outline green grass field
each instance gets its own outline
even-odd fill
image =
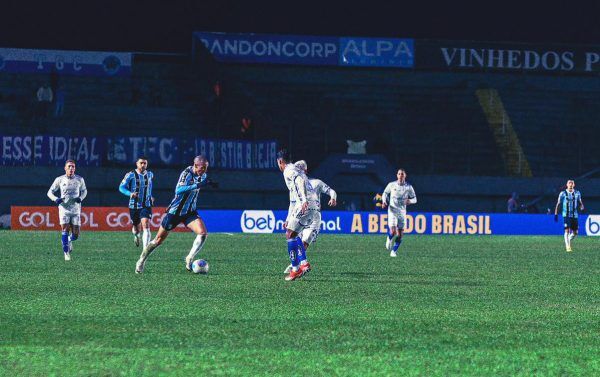
[[[57,232],[4,232],[0,233],[0,376],[151,375],[409,375],[546,375],[585,376],[600,375],[600,243],[594,238],[576,238],[573,253],[565,253],[561,237],[527,237],[407,236],[398,258],[392,259],[383,248],[384,236],[322,236],[309,257],[315,270],[299,281],[285,283],[283,272],[288,260],[283,235],[211,235],[201,255],[212,264],[209,275],[195,275],[184,271],[183,259],[192,243],[192,234],[173,234],[150,259],[142,276],[132,273],[139,253],[128,233],[84,233],[75,248],[72,262],[64,262]]]

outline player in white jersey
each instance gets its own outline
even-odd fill
[[[293,192],[293,196],[297,201],[287,222],[286,236],[288,248],[288,252],[292,268],[285,280],[290,281],[294,280],[303,276],[310,271],[311,267],[307,260],[304,246],[302,241],[298,235],[305,229],[318,219],[319,205],[316,193],[310,184],[304,172],[300,170],[292,163],[288,152],[285,149],[278,152],[277,157],[277,163],[280,170],[283,174],[286,185],[289,191]]]
[[[397,180],[388,184],[385,189],[382,198],[382,208],[388,207],[388,223],[389,231],[386,243],[386,247],[390,252],[390,257],[396,257],[398,249],[401,243],[405,224],[406,210],[406,205],[418,203],[414,189],[410,184],[406,182],[406,173],[404,169],[397,170]]]
[[[320,230],[321,221],[321,217],[320,208],[321,210],[320,200],[321,194],[325,194],[329,195],[330,199],[328,203],[329,206],[333,207],[337,205],[337,193],[321,180],[319,179],[309,178],[309,183],[315,191],[318,200],[319,210],[317,213],[316,219],[307,227],[301,232],[300,237],[305,250],[315,241]],[[296,204],[296,199],[293,191],[290,191],[290,205],[287,218],[284,224],[286,228],[291,216],[293,215]],[[307,174],[308,171],[306,162],[302,160],[294,164],[296,168]],[[283,273],[289,273],[292,269],[292,265],[290,264]]]
[[[65,261],[71,261],[72,242],[78,239],[81,223],[81,202],[87,195],[87,191],[84,179],[81,176],[75,175],[76,166],[74,160],[67,160],[64,169],[66,174],[56,178],[48,191],[47,196],[58,205],[59,213],[59,221],[62,233],[61,240]]]

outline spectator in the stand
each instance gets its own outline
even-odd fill
[[[59,117],[63,115],[64,108],[65,92],[63,85],[59,85],[56,91],[55,96],[55,102],[54,117]]]
[[[254,128],[252,123],[252,119],[246,116],[241,119],[241,128],[240,130],[242,139],[247,140],[252,140],[253,138],[254,132]]]
[[[507,212],[510,213],[517,213],[519,210],[519,205],[518,201],[519,197],[518,193],[514,192],[513,192],[510,198],[508,199],[507,204]]]
[[[47,116],[50,105],[54,98],[52,90],[46,82],[38,89],[37,94],[37,116],[43,118]]]

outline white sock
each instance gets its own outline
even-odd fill
[[[140,256],[140,261],[145,262],[145,261],[149,256],[159,245],[157,245],[154,241],[150,241],[147,246],[143,248],[143,250]]]
[[[203,246],[206,240],[207,236],[207,235],[203,234],[205,235],[197,235],[197,236],[194,241],[191,249],[186,259],[192,259],[199,253]]]
[[[567,248],[570,247],[570,242],[569,233],[565,233],[564,236],[564,238],[565,244]]]
[[[145,229],[147,228],[143,229],[142,240],[143,247],[146,248],[146,246],[150,243],[151,239],[151,233],[150,229]]]
[[[132,227],[132,234],[137,237],[139,236],[139,233],[136,227]]]
[[[574,233],[570,233],[569,237],[569,241],[573,240],[576,236],[576,234]]]

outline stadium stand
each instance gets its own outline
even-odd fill
[[[59,118],[55,118],[51,115],[44,119],[33,119],[35,92],[41,83],[50,81],[50,75],[5,73],[0,76],[0,92],[10,99],[0,104],[0,120],[5,134],[19,134],[37,132],[50,133],[57,128],[68,135],[120,135],[183,136],[191,134],[197,134],[202,124],[200,88],[192,83],[194,74],[189,60],[180,56],[170,57],[159,56],[150,58],[138,54],[131,78],[111,77],[65,76],[57,78],[65,91],[65,107],[63,115]]]
[[[52,78],[47,75],[6,73],[0,74],[0,124],[3,135],[51,134],[58,129],[61,135],[202,137],[220,139],[252,138],[256,140],[273,139],[291,148],[294,157],[305,159],[313,171],[328,155],[346,152],[346,139],[367,140],[367,152],[385,155],[392,165],[404,167],[423,193],[431,195],[431,201],[420,203],[420,210],[434,209],[461,210],[503,211],[507,195],[518,185],[524,201],[537,197],[555,184],[514,182],[492,192],[468,193],[449,202],[447,197],[464,188],[461,177],[506,177],[512,175],[503,157],[503,146],[498,143],[477,95],[479,89],[496,91],[535,177],[560,177],[580,175],[600,166],[600,155],[595,144],[600,138],[597,109],[600,83],[576,76],[556,76],[415,71],[411,70],[227,64],[208,61],[192,62],[189,56],[177,55],[135,54],[132,77],[59,77],[66,92],[64,115],[34,120],[35,94],[38,87]],[[229,208],[228,201],[249,208],[284,208],[287,198],[280,191],[282,184],[279,172],[264,172],[259,175],[266,183],[256,183],[257,173],[240,171],[219,172],[212,169],[218,179],[223,181],[222,189],[207,194],[207,200],[199,206]],[[126,167],[107,168],[98,183],[99,195],[89,199],[100,205],[118,204],[122,200],[110,182],[119,182]],[[358,204],[358,209],[369,208],[374,186],[358,188],[353,177],[331,183],[339,192]],[[252,136],[239,134],[243,116],[252,120]],[[44,203],[39,194],[45,184],[26,195],[28,203]],[[439,180],[425,177],[452,176],[445,191],[436,189]],[[169,184],[156,192],[166,202],[172,189]],[[50,177],[56,174],[56,168],[38,168]],[[213,87],[218,81],[223,93],[216,97]],[[13,184],[9,179],[1,184],[4,192]],[[2,202],[0,206],[4,212],[10,203]],[[4,168],[10,175],[14,170]]]
[[[395,163],[428,173],[478,175],[504,175],[504,170],[489,129],[474,92],[465,76],[458,75],[379,70],[291,67],[222,65],[222,72],[234,83],[235,95],[252,97],[254,103],[259,135],[265,137],[276,135],[279,140],[292,140],[294,154],[301,156],[310,155],[313,165],[320,162],[327,154],[345,152],[345,139],[368,140],[367,150],[385,154]]]

